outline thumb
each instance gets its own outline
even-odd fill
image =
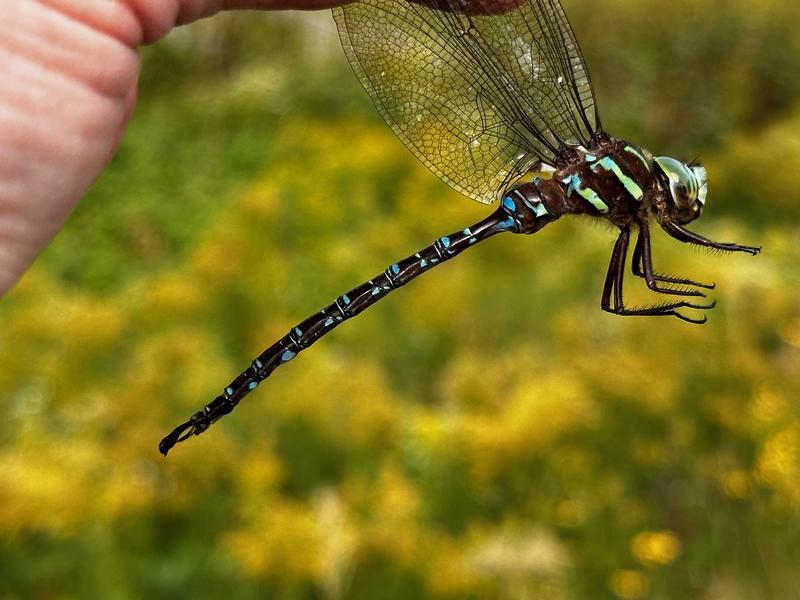
[[[0,0],[0,162],[0,296],[9,290],[60,229],[65,220],[114,153],[135,104],[139,65],[137,47],[163,38],[173,27],[232,8],[284,9],[315,9],[343,3],[332,0],[45,0],[32,1]]]

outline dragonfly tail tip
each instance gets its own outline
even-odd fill
[[[161,454],[166,457],[170,449],[178,443],[186,439],[196,432],[192,429],[184,434],[186,430],[193,427],[194,423],[190,420],[177,427],[160,441],[158,448]]]

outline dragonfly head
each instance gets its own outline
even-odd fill
[[[697,219],[700,215],[707,199],[707,173],[705,168],[699,165],[690,165],[669,157],[656,157],[654,160],[659,183],[663,190],[668,192],[674,220],[682,225]]]

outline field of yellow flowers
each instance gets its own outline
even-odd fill
[[[782,1],[680,0],[670,4],[613,0],[588,4],[565,2],[592,71],[606,129],[659,152],[690,159],[700,152],[711,180],[708,208],[695,229],[713,238],[765,246],[759,258],[701,253],[656,234],[654,249],[660,269],[717,283],[717,307],[703,328],[668,319],[623,319],[600,312],[599,299],[614,233],[585,221],[564,219],[531,238],[500,236],[403,288],[272,375],[229,416],[161,458],[157,440],[211,398],[256,355],[298,322],[343,292],[440,236],[482,218],[488,210],[450,191],[409,154],[377,117],[337,48],[329,14],[223,18],[185,30],[146,52],[139,112],[118,156],[58,238],[15,290],[0,302],[0,598],[21,598],[538,599],[800,599],[800,142],[800,9]],[[648,298],[631,280],[632,299]]]

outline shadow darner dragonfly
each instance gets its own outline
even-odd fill
[[[661,156],[607,134],[601,125],[590,80],[575,36],[558,0],[361,0],[333,10],[344,50],[352,67],[384,119],[405,145],[432,171],[461,194],[482,203],[498,202],[498,208],[481,222],[441,238],[415,254],[390,265],[384,272],[346,293],[296,327],[260,355],[210,403],[163,439],[159,450],[165,455],[173,445],[201,432],[230,411],[266,377],[330,331],[420,275],[498,233],[532,234],[565,215],[586,215],[611,222],[620,231],[611,258],[601,298],[601,309],[618,315],[671,316],[692,323],[705,323],[705,312],[716,303],[699,301],[713,285],[656,273],[652,264],[649,227],[652,220],[680,242],[723,251],[757,254],[761,248],[712,241],[684,228],[700,216],[707,199],[707,176],[704,167]],[[653,306],[633,308],[624,304],[623,279],[632,233],[636,232],[631,269],[653,292],[675,297]]]

